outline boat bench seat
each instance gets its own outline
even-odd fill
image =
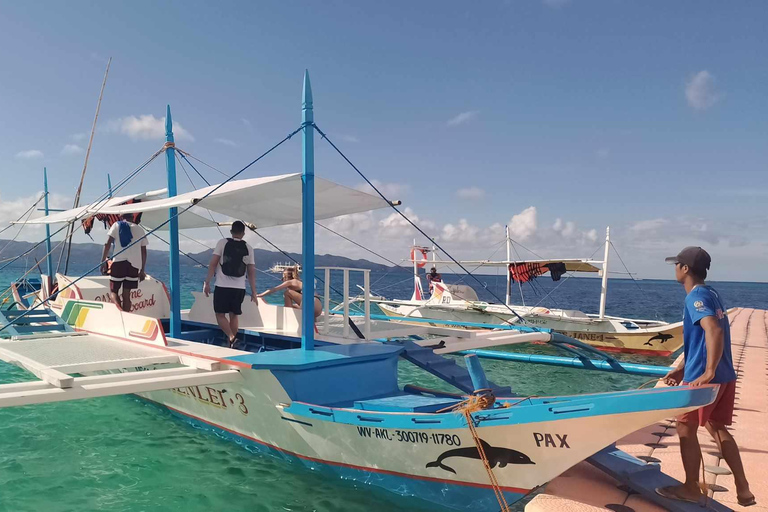
[[[371,411],[392,412],[405,412],[432,413],[459,403],[461,400],[457,399],[436,397],[421,396],[412,394],[403,394],[400,395],[364,400],[355,401],[353,408],[358,409]]]

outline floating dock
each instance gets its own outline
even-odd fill
[[[734,419],[731,430],[738,444],[750,487],[757,500],[757,505],[746,508],[738,505],[734,482],[727,465],[720,455],[714,442],[704,428],[699,429],[699,439],[704,457],[706,481],[710,488],[709,497],[734,510],[755,512],[768,511],[768,480],[763,472],[768,446],[765,423],[768,419],[768,311],[742,308],[729,313],[734,364],[738,375]],[[525,508],[526,512],[581,511],[654,512],[670,509],[652,502],[629,490],[618,481],[585,460],[548,484],[544,491],[529,502]],[[617,442],[618,448],[651,464],[659,464],[663,473],[682,482],[684,474],[673,417],[666,421],[647,427]],[[708,510],[692,504],[691,510]]]

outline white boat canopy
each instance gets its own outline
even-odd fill
[[[564,264],[567,272],[599,272],[600,268],[595,265],[602,265],[602,261],[598,261],[586,259],[539,259],[537,260],[496,261],[485,260],[467,261],[460,261],[461,264],[466,265],[498,267],[507,267],[510,265],[524,265],[528,264],[542,266],[560,263]],[[435,263],[443,265],[456,265],[451,261],[435,261],[429,260],[425,262],[431,264]],[[418,263],[424,260],[417,260]]]
[[[103,214],[142,213],[142,225],[157,226],[167,219],[168,208],[178,207],[182,209],[191,205],[197,205],[211,211],[251,223],[260,228],[300,223],[302,219],[302,178],[300,173],[282,175],[231,181],[216,189],[220,185],[214,185],[173,197],[150,200],[124,205],[118,205],[134,197],[127,196],[74,209],[30,220],[26,223],[43,224],[69,222],[98,213]],[[379,197],[315,177],[315,219],[324,219],[388,207],[389,203]],[[190,211],[180,216],[180,227],[204,227],[217,225],[212,221]]]

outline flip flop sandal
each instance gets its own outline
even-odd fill
[[[751,497],[746,499],[744,499],[737,497],[737,501],[740,506],[745,507],[756,505],[756,500],[754,496]]]
[[[699,503],[699,499],[694,500],[681,495],[677,493],[676,488],[671,486],[656,488],[655,491],[659,496],[669,499],[674,500],[697,504]]]
[[[237,341],[237,337],[233,337],[233,338],[229,340],[229,348],[234,348],[238,340]]]

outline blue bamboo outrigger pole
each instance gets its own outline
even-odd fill
[[[170,320],[170,337],[181,337],[180,304],[180,276],[179,255],[178,210],[177,206],[169,209],[170,220],[169,225],[170,269],[170,293],[171,297]],[[166,116],[166,163],[168,187],[168,197],[177,196],[174,139],[170,106],[168,104]]]
[[[314,146],[313,105],[312,94],[308,70],[305,70],[303,86],[302,117],[303,132],[302,137],[303,160],[302,179],[302,321],[302,350],[314,350],[314,273],[315,268],[314,253]]]

